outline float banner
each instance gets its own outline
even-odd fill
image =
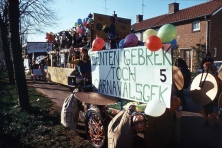
[[[28,53],[45,52],[53,51],[52,50],[52,43],[44,42],[28,42],[27,45],[27,49]]]
[[[153,99],[158,99],[161,101],[165,102],[167,108],[170,108],[170,104],[172,81],[172,62],[171,49],[169,43],[159,50],[155,52],[148,50],[146,46],[134,47],[119,49],[96,51],[91,52],[92,81],[94,88],[94,92],[134,101],[139,102],[147,103]]]

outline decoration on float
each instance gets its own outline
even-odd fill
[[[102,26],[103,27],[101,23],[97,23],[96,25],[96,29],[99,31],[102,30]]]
[[[92,51],[98,51],[102,49],[104,47],[105,43],[103,39],[99,37],[98,37],[95,39],[94,40],[92,44]]]
[[[80,26],[77,27],[77,32],[80,34],[84,33],[83,32],[82,27]]]
[[[175,26],[171,24],[166,24],[162,26],[158,31],[157,36],[161,39],[162,43],[167,43],[172,41],[176,36],[177,32]]]
[[[150,116],[157,117],[162,115],[162,113],[163,115],[166,109],[166,107],[165,103],[160,101],[161,100],[155,99],[151,99],[153,100],[149,101],[146,107],[144,113],[145,111],[145,114]]]
[[[51,33],[46,33],[46,37],[45,37],[48,43],[49,42],[53,42],[55,40],[55,36],[54,33],[50,32]]]
[[[82,19],[79,18],[77,21],[78,25],[81,25],[82,23]]]
[[[138,37],[134,34],[130,34],[126,36],[124,42],[124,47],[133,47],[137,45],[138,41]]]
[[[87,24],[92,24],[94,20],[91,18],[87,21]]]
[[[104,26],[102,28],[103,32],[108,33],[110,28],[106,25],[102,25]]]
[[[87,28],[86,31],[86,33],[90,34],[91,30],[90,32],[90,29]]]
[[[87,21],[86,28],[87,28],[91,29],[92,25],[94,22],[95,21],[91,18],[90,17]]]
[[[87,25],[87,20],[88,22],[89,18],[84,18],[83,21],[83,26],[86,27]]]
[[[176,49],[177,47],[177,43],[176,39],[174,39],[170,42],[169,42],[171,45],[172,49]]]
[[[76,21],[74,25],[76,28],[78,25],[78,23]]]
[[[94,16],[90,13],[88,16],[88,18],[92,18]]]
[[[146,42],[148,37],[152,35],[157,35],[157,31],[153,29],[147,29],[143,34],[143,42]]]
[[[126,39],[121,39],[123,40],[120,40],[119,44],[119,48],[121,48],[122,49],[124,45],[124,40]]]
[[[83,24],[84,27],[88,26],[87,25],[87,21],[84,21]]]
[[[160,38],[159,37],[155,35],[152,35],[148,37],[146,43],[145,44],[148,49],[148,50],[152,51],[156,51],[160,49],[162,47],[162,43]]]

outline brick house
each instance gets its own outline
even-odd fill
[[[136,15],[136,23],[131,26],[135,28],[135,33],[138,37],[139,40],[143,41],[143,33],[148,29],[153,29],[158,30],[162,25],[167,24],[172,24],[176,27],[177,31],[176,41],[177,41],[179,56],[185,59],[188,65],[192,71],[196,71],[193,68],[194,61],[194,57],[195,53],[192,47],[200,48],[203,47],[205,52],[210,51],[212,56],[215,61],[222,61],[222,0],[209,0],[211,1],[197,5],[180,10],[179,9],[179,3],[173,3],[169,4],[169,10],[168,14],[166,14],[148,19],[144,20],[142,15]]]

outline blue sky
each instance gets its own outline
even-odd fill
[[[56,11],[59,18],[61,18],[58,23],[58,27],[46,28],[45,32],[52,32],[54,33],[71,28],[72,28],[79,18],[83,19],[87,17],[89,13],[96,13],[108,15],[112,15],[114,10],[118,17],[131,19],[133,25],[136,21],[136,15],[141,14],[143,15],[143,20],[147,19],[168,13],[168,4],[175,2],[179,3],[179,9],[182,9],[210,1],[211,0],[86,0],[82,1],[78,0],[55,0],[54,4],[51,7]],[[40,41],[45,42],[45,34],[37,34],[33,35],[28,35],[28,42],[38,42]],[[144,7],[141,5],[144,4]]]

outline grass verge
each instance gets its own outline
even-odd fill
[[[60,124],[60,113],[52,110],[52,106],[53,104],[51,100],[36,92],[34,88],[28,86],[29,100],[31,108],[29,112],[22,111],[18,105],[18,100],[16,91],[16,87],[13,85],[8,85],[8,83],[5,79],[8,75],[1,71],[0,82],[0,146],[11,148],[22,148],[31,147],[35,148],[44,147],[56,148],[60,147],[75,148],[90,148],[92,147],[83,135],[84,135],[83,130],[78,130],[74,132],[66,128]]]

